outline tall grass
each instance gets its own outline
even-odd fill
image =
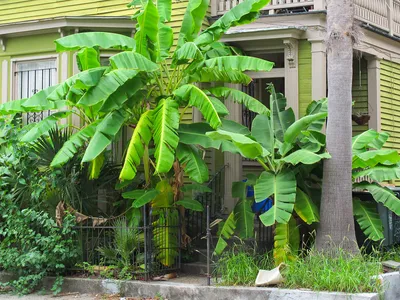
[[[217,262],[215,269],[215,275],[220,276],[220,285],[229,285],[233,286],[240,285],[245,286],[254,285],[259,269],[267,270],[273,267],[273,261],[270,255],[266,254],[262,255],[258,254],[255,247],[251,248],[242,243],[240,244],[236,244],[229,250],[224,252]]]
[[[331,291],[351,293],[378,292],[382,292],[382,287],[380,281],[372,278],[382,273],[382,267],[379,259],[372,255],[352,255],[338,248],[336,256],[329,256],[313,250],[308,251],[304,257],[287,263],[282,273],[285,281],[281,286],[287,288],[295,289],[296,288],[305,288],[317,291]]]

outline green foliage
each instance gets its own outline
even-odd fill
[[[120,269],[129,269],[134,265],[137,269],[143,262],[142,258],[138,254],[135,250],[139,249],[144,240],[141,240],[139,231],[129,226],[125,218],[121,218],[114,221],[113,227],[113,236],[114,240],[111,246],[106,247],[102,247],[97,249],[104,258],[106,263],[117,266]]]
[[[55,125],[56,119],[65,118],[71,113],[81,116],[82,126],[70,139],[55,157],[51,164],[53,167],[63,165],[78,154],[77,148],[86,146],[85,154],[80,159],[84,162],[92,162],[92,177],[96,177],[101,165],[101,155],[113,141],[118,139],[123,128],[127,126],[134,128],[128,150],[124,159],[120,179],[127,181],[133,180],[142,162],[147,174],[168,174],[175,160],[180,138],[178,129],[186,110],[197,107],[212,128],[216,128],[222,125],[222,116],[229,113],[222,101],[226,98],[245,105],[254,111],[267,114],[269,110],[256,100],[243,93],[229,89],[202,90],[196,83],[218,81],[225,83],[238,82],[249,83],[251,79],[243,72],[248,71],[270,71],[274,64],[261,59],[241,55],[239,50],[216,41],[231,27],[247,23],[257,18],[259,10],[267,4],[268,0],[250,0],[240,4],[209,28],[199,35],[209,4],[208,0],[190,0],[184,16],[177,47],[173,49],[173,30],[169,23],[171,18],[172,4],[170,0],[160,1],[134,2],[132,6],[139,5],[133,17],[136,24],[136,32],[134,38],[118,34],[98,32],[79,33],[56,40],[56,51],[78,51],[78,62],[81,73],[73,76],[56,87],[51,87],[26,100],[19,100],[0,107],[0,114],[9,114],[17,112],[31,112],[52,109],[63,106],[72,109],[66,113],[56,113],[35,126],[24,139],[28,143],[46,134]],[[188,141],[185,137],[181,143],[190,144],[193,151],[183,159],[184,170],[193,181],[206,182],[207,173],[199,174],[199,156],[194,154],[204,142]],[[99,57],[102,50],[113,49],[122,51],[110,57],[110,67],[100,67]],[[145,155],[145,147],[156,147],[152,157]],[[187,127],[185,134],[190,135],[191,127]],[[213,38],[208,38],[213,31]],[[150,178],[146,176],[147,185]]]
[[[217,262],[215,268],[215,274],[221,277],[221,281],[219,284],[228,286],[237,285],[246,285],[244,286],[254,285],[259,269],[269,270],[273,268],[273,260],[269,253],[261,255],[256,252],[255,248],[249,248],[242,243],[240,244],[235,244],[230,250],[223,253]]]
[[[260,202],[268,198],[273,201],[272,207],[258,217],[265,226],[276,226],[274,255],[277,265],[283,261],[299,248],[299,231],[294,217],[295,213],[301,217],[299,218],[308,224],[320,221],[316,206],[313,202],[309,188],[312,174],[322,160],[331,157],[324,149],[325,143],[325,136],[321,131],[320,123],[326,119],[326,101],[312,102],[308,109],[309,114],[296,121],[291,108],[286,109],[286,99],[282,94],[276,93],[272,85],[268,87],[270,94],[270,110],[256,116],[253,121],[251,131],[239,129],[238,125],[226,124],[214,131],[207,132],[207,136],[221,143],[221,150],[240,154],[244,157],[255,160],[264,170],[259,176],[249,180],[247,184],[254,187],[255,202]],[[234,183],[238,186],[241,185],[241,193],[231,193],[240,199],[235,209],[235,214],[232,218],[230,235],[226,234],[225,239],[231,236],[236,226],[240,226],[238,231],[243,234],[242,224],[248,224],[251,217],[251,210],[248,206],[245,210],[243,204],[250,205],[245,198],[245,184]],[[218,250],[226,248],[227,242],[220,238]],[[217,94],[228,92],[224,90],[218,90]]]
[[[400,216],[400,201],[390,189],[381,185],[382,181],[390,181],[400,179],[400,157],[396,150],[382,149],[389,136],[387,133],[379,133],[374,130],[368,130],[352,138],[352,149],[353,153],[352,164],[353,169],[352,173],[353,181],[353,188],[364,190],[370,192],[375,201],[381,203],[396,214]],[[382,222],[376,209],[376,203],[364,203],[355,198],[353,204],[353,208],[356,219],[364,233],[368,238],[374,241],[378,241],[384,239]],[[365,176],[374,181],[373,183],[365,181],[360,182],[359,178],[365,178]]]
[[[371,279],[375,276],[378,276],[382,271],[381,262],[372,256],[353,255],[348,253],[341,249],[337,249],[336,256],[330,256],[311,250],[295,260],[287,262],[282,274],[285,280],[281,285],[281,287],[293,289],[310,289],[314,291],[330,291],[352,293],[382,292],[382,286],[379,278]]]
[[[56,275],[57,279],[54,284],[52,289],[55,293],[59,293],[62,280],[61,276],[69,265],[73,264],[78,255],[75,239],[75,232],[72,228],[75,218],[69,215],[65,217],[62,227],[58,227],[53,219],[45,213],[36,211],[32,209],[27,209],[21,210],[9,201],[2,201],[0,208],[1,212],[0,229],[0,265],[4,270],[17,275],[17,279],[4,284],[13,288],[13,290],[19,294],[26,294],[30,293],[38,287],[46,276],[51,275]]]

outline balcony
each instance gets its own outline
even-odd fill
[[[355,15],[356,19],[388,32],[391,36],[395,35],[400,36],[400,0],[354,0],[355,10]],[[274,14],[282,14],[326,10],[326,0],[273,0],[263,9],[265,14],[271,15]],[[228,10],[244,1],[242,0],[211,0],[212,6],[211,12],[212,16],[218,16],[222,15]]]

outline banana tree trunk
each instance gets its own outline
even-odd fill
[[[356,243],[353,214],[352,199],[352,185],[351,174],[352,154],[351,149],[352,127],[351,119],[352,113],[352,75],[353,53],[353,20],[354,9],[352,0],[329,0],[327,18],[328,77],[328,100],[327,149],[333,158],[324,161],[324,166],[320,225],[316,239],[316,249],[330,252],[338,247],[353,253],[359,251]]]

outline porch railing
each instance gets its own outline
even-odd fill
[[[391,35],[396,35],[400,36],[400,0],[354,0],[355,10],[355,15],[356,19],[387,31]],[[269,4],[263,8],[264,13],[269,15],[286,13],[325,10],[326,8],[326,0],[271,0]],[[218,16],[223,14],[243,1],[244,0],[212,0],[211,12],[213,16]]]

